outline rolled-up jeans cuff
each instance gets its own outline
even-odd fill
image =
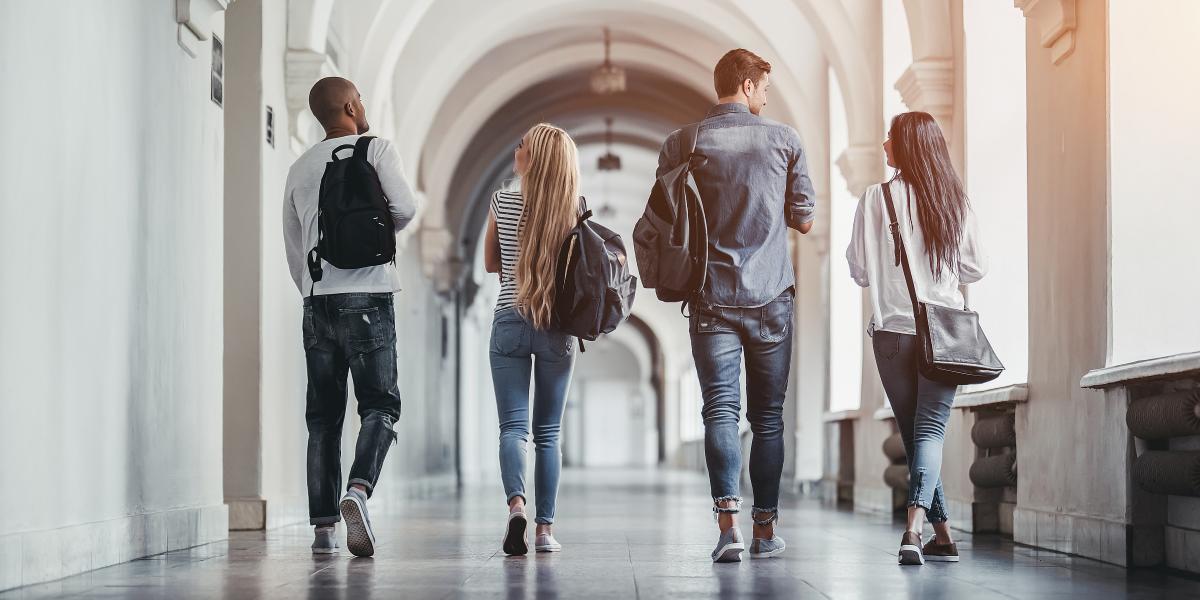
[[[521,497],[524,502],[528,503],[528,499],[523,491],[515,491],[508,494],[506,501],[510,503],[513,499],[517,497]]]
[[[310,518],[310,525],[319,526],[326,526],[335,524],[341,521],[341,517],[339,513],[338,515],[323,517],[316,517]]]
[[[367,497],[370,498],[373,493],[373,485],[368,481],[363,479],[357,478],[353,478],[348,481],[347,487],[347,491],[352,486],[356,484],[361,485],[365,488]]]
[[[740,507],[743,501],[741,497],[729,495],[731,496],[714,497],[713,514],[727,513],[728,514],[736,514],[740,512]],[[718,504],[725,501],[732,501],[736,504],[732,507],[724,507],[718,506]]]
[[[552,517],[535,517],[535,524],[554,524],[554,518]]]

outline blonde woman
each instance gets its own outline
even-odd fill
[[[510,510],[502,550],[511,556],[528,553],[525,480],[526,447],[530,431],[530,380],[532,375],[534,391],[532,410],[533,441],[535,449],[536,551],[555,552],[562,549],[551,533],[561,465],[559,442],[560,427],[574,361],[573,339],[553,329],[551,313],[555,298],[555,270],[560,246],[579,216],[580,178],[576,146],[565,130],[546,124],[537,124],[526,133],[514,150],[514,172],[521,178],[520,192],[499,191],[493,196],[485,243],[485,269],[500,276],[501,290],[496,308],[490,346],[490,361],[501,431],[499,454],[501,474]]]

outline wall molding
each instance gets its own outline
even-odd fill
[[[955,398],[953,408],[964,409],[1020,403],[1026,402],[1029,397],[1027,384],[1016,384],[999,388],[971,391],[958,393]]]
[[[1080,388],[1101,389],[1158,379],[1175,378],[1200,374],[1200,352],[1193,352],[1132,362],[1089,371],[1080,380]]]
[[[211,20],[214,15],[227,9],[235,0],[175,0],[175,9],[177,28],[177,41],[181,48],[191,57],[195,58],[200,55],[198,45],[209,40],[212,33],[210,25]]]
[[[1052,63],[1058,65],[1072,54],[1075,47],[1076,11],[1076,0],[1015,0],[1015,7],[1021,9],[1024,16],[1034,24],[1039,33],[1039,42],[1042,47],[1049,49]]]
[[[228,512],[224,503],[132,515],[113,519],[42,530],[21,532],[0,536],[0,590],[50,581],[96,569],[144,557],[224,540],[228,538]]]
[[[1121,521],[1094,516],[1036,509],[1018,505],[1014,510],[1013,541],[1019,543],[1064,553],[1092,558],[1125,567],[1132,566],[1130,560],[1131,548],[1146,546],[1139,540],[1154,533],[1149,531],[1143,532],[1138,528]]]

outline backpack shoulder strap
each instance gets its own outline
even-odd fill
[[[681,157],[680,163],[690,160],[691,156],[695,151],[696,144],[700,122],[697,122],[686,127],[681,130],[680,148],[687,151]]]
[[[593,212],[587,207],[587,202],[585,196],[580,196],[579,214],[577,220],[578,224],[587,220],[593,216]]]
[[[371,140],[375,139],[375,136],[361,136],[354,145],[354,157],[364,160],[368,160],[368,151]]]

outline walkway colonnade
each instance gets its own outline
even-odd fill
[[[0,252],[6,255],[0,326],[0,589],[40,582],[147,555],[226,538],[229,530],[271,528],[304,520],[304,369],[298,298],[286,271],[279,214],[287,167],[321,132],[306,107],[310,85],[337,73],[358,82],[376,134],[394,139],[424,208],[400,240],[404,291],[396,296],[403,414],[377,497],[390,501],[452,493],[460,484],[497,480],[495,408],[486,366],[494,283],[483,274],[479,244],[490,193],[510,180],[512,147],[529,124],[545,119],[568,129],[580,145],[585,193],[602,220],[628,235],[646,199],[662,139],[712,104],[712,64],[731,47],[750,48],[774,64],[767,116],[797,127],[805,144],[820,217],[811,235],[793,239],[798,291],[786,475],[795,489],[849,502],[862,511],[893,511],[907,481],[894,476],[894,426],[863,334],[866,302],[847,274],[843,254],[858,194],[887,176],[880,146],[892,114],[925,110],[940,122],[981,222],[993,273],[969,293],[1009,371],[984,389],[961,389],[950,430],[943,474],[952,518],[964,528],[1130,567],[1163,565],[1200,573],[1200,489],[1148,473],[1156,460],[1184,460],[1200,447],[1197,425],[1130,428],[1161,402],[1194,402],[1200,388],[1200,323],[1190,315],[1200,292],[1192,233],[1200,212],[1189,176],[1200,158],[1199,5],[1189,0],[610,0],[215,0],[72,2],[54,1],[0,3],[4,90],[0,104],[9,143],[0,151]],[[699,400],[684,319],[643,292],[630,325],[593,347],[579,364],[565,422],[564,461],[586,467],[667,465],[703,469]],[[599,94],[590,79],[604,58],[604,27],[611,31],[611,62],[625,71],[624,90]],[[608,151],[622,157],[620,170],[601,169],[596,160]]]

